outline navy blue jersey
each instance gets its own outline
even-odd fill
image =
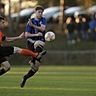
[[[33,40],[38,40],[45,41],[44,37],[45,33],[45,32],[46,31],[42,32],[39,30],[30,26],[28,23],[26,26],[26,30],[25,31],[30,33],[33,34],[38,34],[36,33],[41,32],[43,36],[33,37],[28,37],[31,38]],[[42,17],[38,20],[34,18],[31,19],[32,23],[37,26],[45,25],[46,27],[46,19],[43,17]]]

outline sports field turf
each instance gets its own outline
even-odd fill
[[[96,96],[96,68],[94,65],[93,67],[89,66],[88,67],[84,66],[41,66],[38,73],[32,78],[28,80],[24,88],[20,88],[20,86],[19,85],[22,77],[26,72],[29,68],[30,67],[22,66],[14,67],[6,74],[0,77],[0,96]]]

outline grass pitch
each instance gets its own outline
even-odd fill
[[[24,88],[20,88],[20,86],[19,86],[22,76],[26,73],[29,68],[30,67],[22,66],[23,67],[18,66],[11,68],[11,71],[0,77],[0,96],[96,96],[96,67],[94,66],[75,66],[41,66],[38,72],[31,78],[27,81],[25,86]]]

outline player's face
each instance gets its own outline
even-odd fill
[[[4,20],[0,20],[0,29],[3,29],[5,26],[5,21]]]
[[[37,10],[36,12],[36,16],[37,18],[41,18],[43,13],[43,10],[39,9],[41,10]]]

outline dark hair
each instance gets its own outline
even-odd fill
[[[44,8],[41,6],[39,5],[35,7],[36,12],[38,10],[40,10],[44,11]]]
[[[4,17],[2,16],[0,16],[0,20],[4,20]]]

